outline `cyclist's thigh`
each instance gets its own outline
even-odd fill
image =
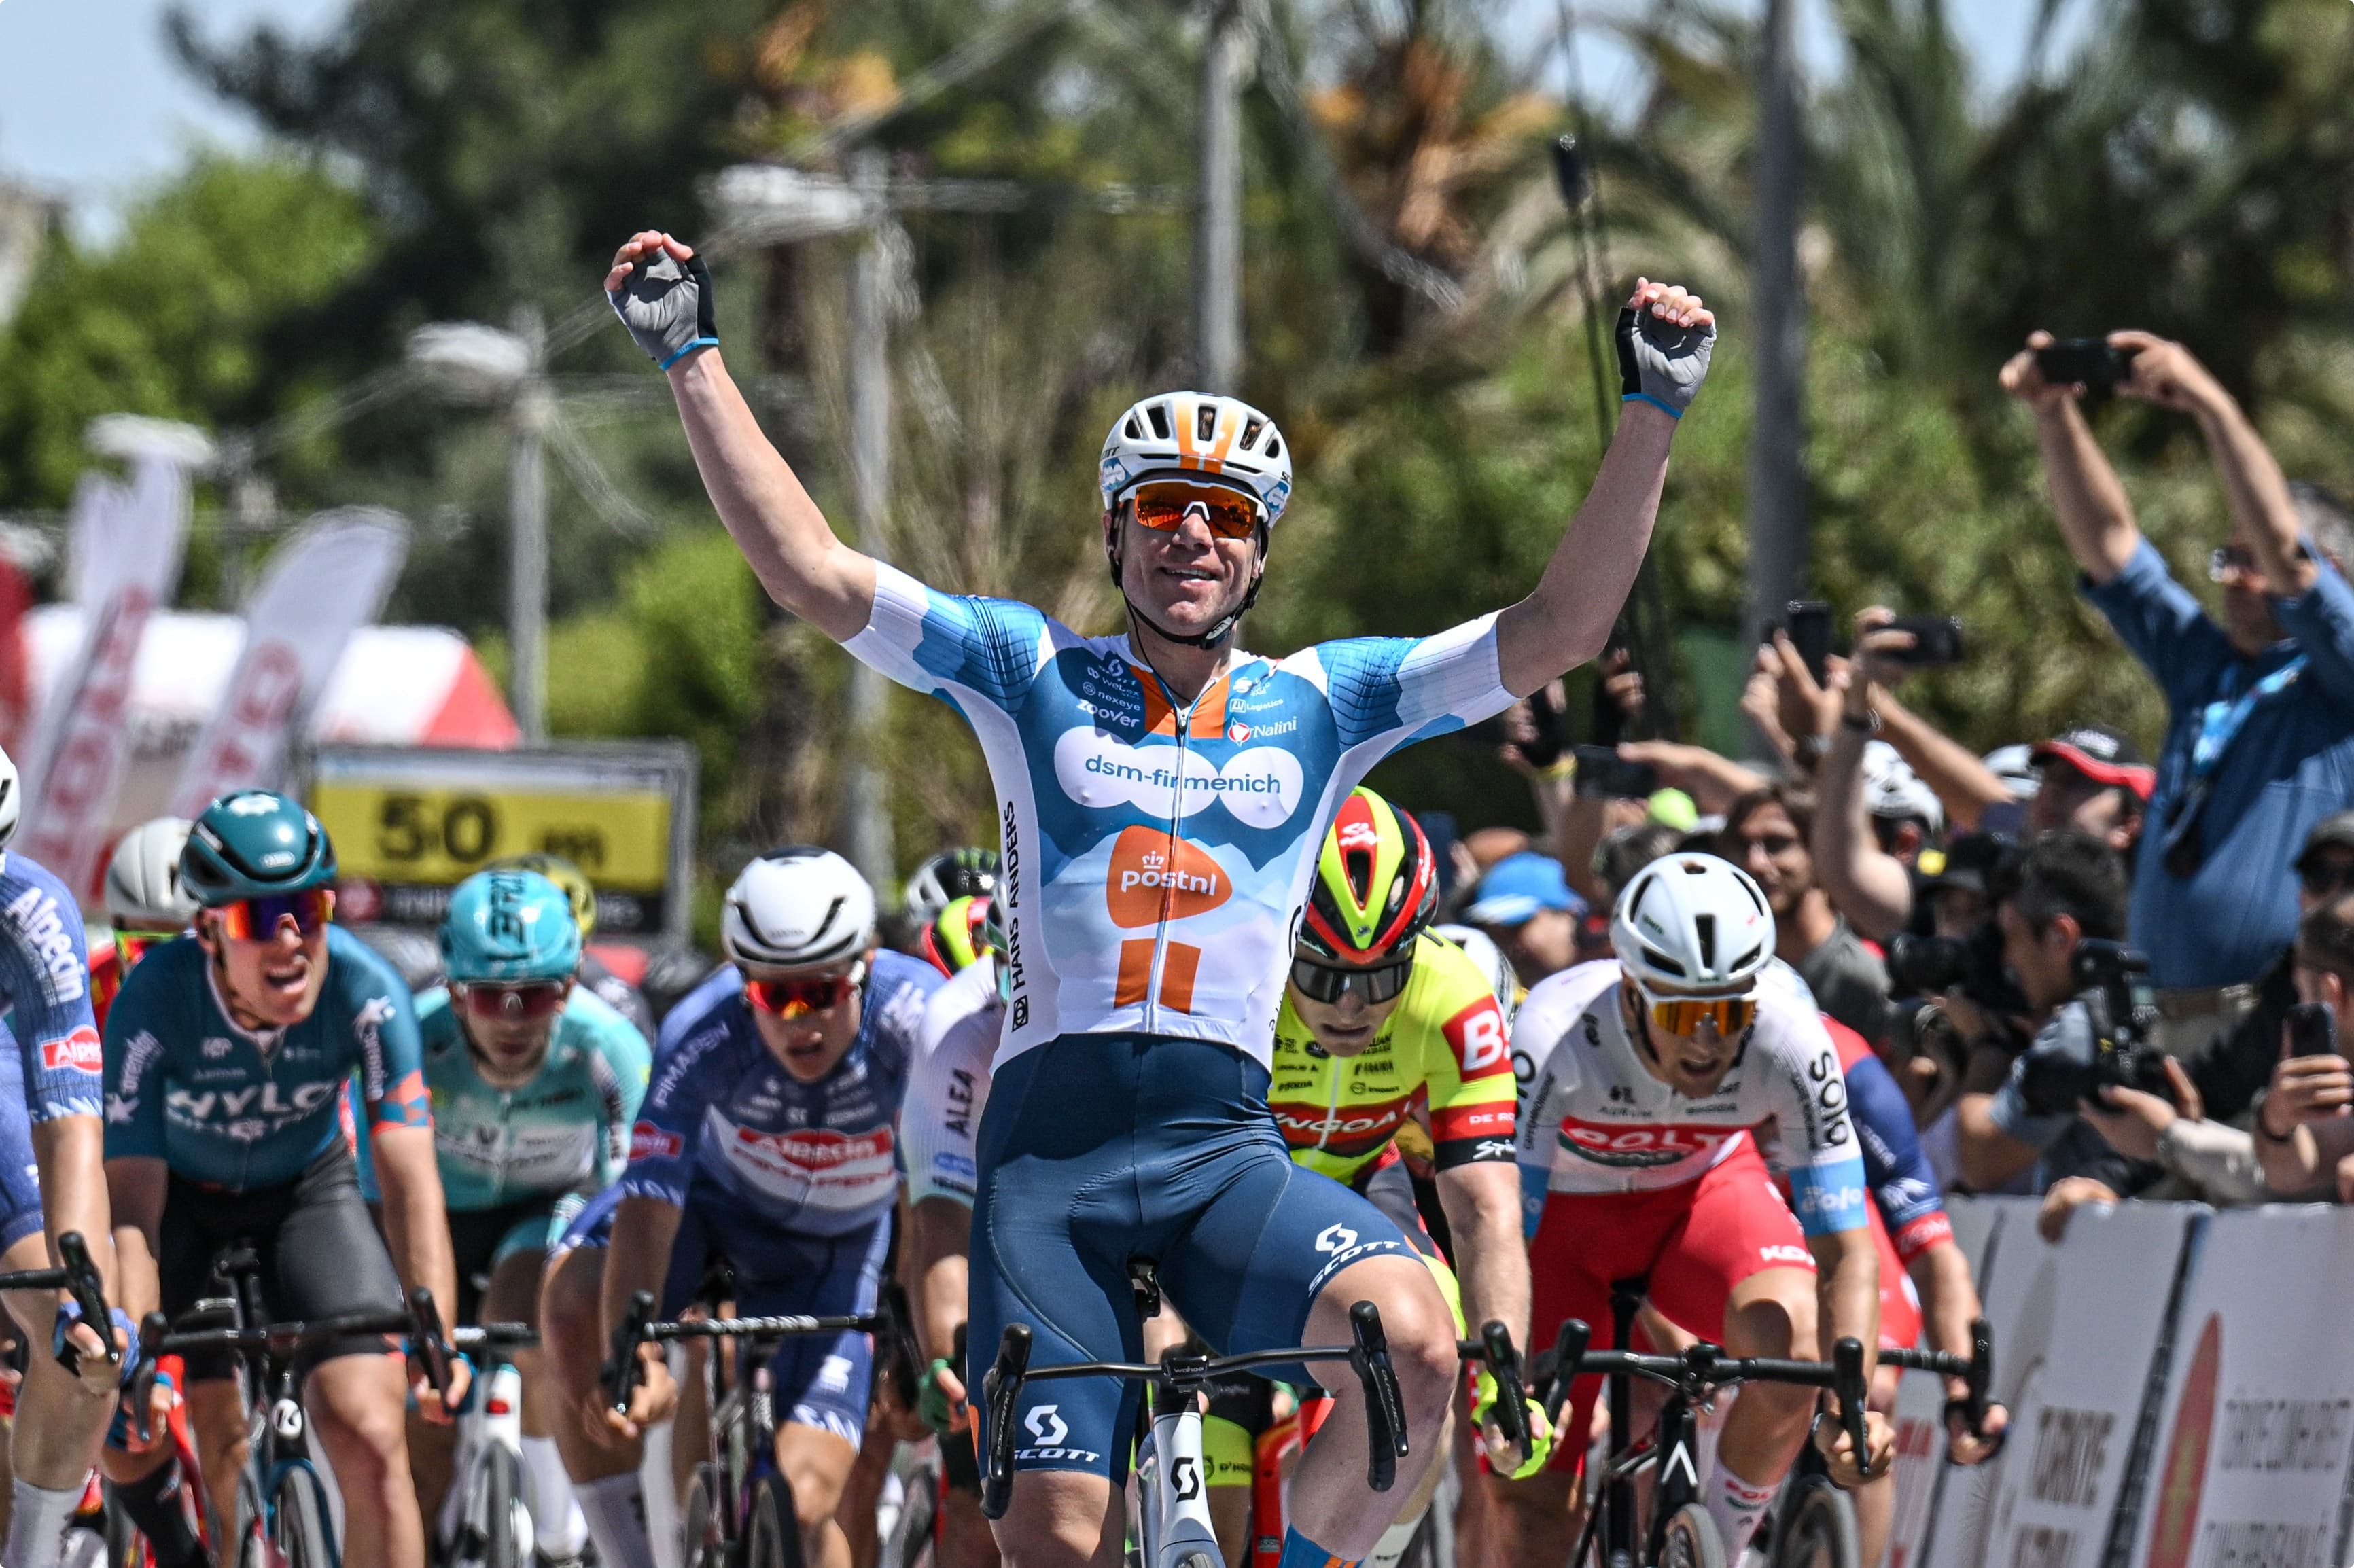
[[[474,1314],[461,1321],[535,1322],[538,1283],[550,1248],[585,1205],[578,1194],[544,1194],[531,1201],[509,1205],[498,1213],[507,1222],[480,1272],[486,1283],[473,1305]],[[461,1262],[461,1294],[465,1294]]]
[[[242,1236],[259,1246],[279,1228],[291,1201],[292,1189],[272,1189],[244,1192],[214,1192],[173,1174],[168,1178],[164,1208],[159,1223],[157,1266],[160,1309],[174,1321],[203,1298],[223,1294],[221,1285],[210,1277],[214,1260],[224,1247]],[[237,1376],[238,1359],[227,1351],[207,1350],[188,1353],[184,1359],[186,1374],[191,1383],[228,1380]],[[272,1293],[266,1270],[263,1280],[265,1301]]]
[[[776,1406],[787,1421],[829,1433],[843,1441],[854,1456],[863,1441],[874,1368],[871,1336],[859,1330],[794,1336],[784,1340],[769,1362]],[[745,1316],[803,1315],[823,1317],[872,1313],[877,1299],[889,1226],[885,1224],[829,1240],[811,1240],[801,1266],[789,1275],[756,1280],[737,1276],[737,1312]]]
[[[255,1237],[265,1257],[265,1278],[274,1282],[269,1303],[274,1317],[305,1321],[334,1316],[398,1308],[402,1299],[400,1283],[384,1243],[361,1196],[353,1160],[339,1149],[308,1169],[294,1185],[292,1204],[272,1237]],[[336,1339],[306,1359],[311,1364],[334,1358],[381,1353],[387,1346],[383,1336],[361,1335]]]
[[[1649,1274],[1690,1202],[1691,1187],[1675,1187],[1658,1192],[1549,1195],[1531,1248],[1532,1299],[1531,1343],[1538,1351],[1553,1346],[1562,1325],[1573,1318],[1587,1324],[1592,1349],[1617,1348],[1609,1287],[1613,1281]],[[1553,1467],[1575,1472],[1584,1461],[1585,1434],[1604,1383],[1598,1375],[1575,1378],[1563,1428],[1564,1437],[1554,1448]]]
[[[1651,1271],[1649,1299],[1671,1322],[1705,1340],[1724,1343],[1726,1308],[1734,1289],[1750,1277],[1769,1269],[1783,1268],[1812,1273],[1816,1265],[1803,1232],[1753,1146],[1744,1139],[1740,1149],[1691,1184],[1693,1200]]]
[[[968,1386],[978,1390],[1007,1324],[1023,1323],[1033,1331],[1032,1364],[1041,1367],[1089,1360],[1134,1360],[1140,1352],[1140,1329],[1127,1270],[1131,1256],[1155,1256],[1160,1240],[1144,1233],[1136,1196],[1137,1059],[1147,1044],[1104,1036],[1064,1038],[1015,1056],[995,1074],[978,1142],[979,1167],[970,1261]],[[1136,1385],[1107,1378],[1027,1383],[1017,1408],[1016,1467],[1024,1469],[1072,1469],[1124,1478],[1138,1399]]]

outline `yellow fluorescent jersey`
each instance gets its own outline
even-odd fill
[[[1479,1160],[1508,1160],[1513,1157],[1516,1089],[1507,1025],[1486,975],[1459,948],[1426,932],[1417,938],[1410,981],[1373,1043],[1355,1058],[1332,1057],[1317,1045],[1287,991],[1277,1022],[1269,1103],[1296,1162],[1347,1184],[1376,1169],[1417,1106],[1426,1105],[1439,1169]]]

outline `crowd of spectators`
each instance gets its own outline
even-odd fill
[[[2335,1043],[2354,1033],[2354,514],[2321,488],[2288,481],[2232,397],[2181,346],[2143,333],[2112,336],[2131,365],[2116,393],[2190,416],[2206,440],[2225,504],[2208,568],[2221,610],[2211,614],[2147,539],[2082,410],[2085,388],[2043,379],[2038,337],[2002,370],[2002,387],[2031,413],[2059,536],[2079,568],[2079,588],[2164,695],[2167,725],[2153,758],[2098,715],[1979,756],[1904,705],[1900,688],[1927,661],[1920,627],[1875,606],[1854,615],[1850,653],[1808,658],[1784,630],[1760,649],[1740,707],[1755,737],[1751,759],[1646,738],[1642,674],[1623,652],[1605,662],[1587,746],[1569,746],[1558,687],[1506,715],[1504,757],[1531,779],[1542,832],[1488,829],[1456,844],[1457,919],[1490,936],[1522,983],[1603,955],[1609,901],[1642,864],[1681,847],[1705,848],[1747,869],[1773,906],[1779,952],[1829,1014],[1871,1041],[1902,1083],[1939,1174],[1955,1191],[2042,1194],[2045,1233],[2057,1235],[2077,1205],[2146,1198],[2354,1202],[2354,1071]]]

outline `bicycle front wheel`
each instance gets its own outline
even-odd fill
[[[726,1489],[716,1468],[707,1461],[697,1466],[681,1516],[681,1563],[684,1568],[727,1568],[723,1511]]]
[[[492,1444],[479,1469],[482,1490],[479,1516],[481,1539],[476,1548],[482,1568],[523,1568],[524,1550],[517,1514],[522,1506],[519,1465],[516,1456],[503,1446]]]
[[[797,1512],[790,1485],[781,1474],[771,1472],[761,1477],[755,1489],[747,1538],[747,1549],[743,1568],[801,1568],[802,1558]]]
[[[305,1464],[288,1465],[274,1481],[271,1502],[270,1539],[285,1568],[340,1568],[340,1558],[332,1533],[323,1485],[317,1474]]]
[[[1658,1568],[1727,1568],[1727,1552],[1720,1534],[1705,1510],[1700,1504],[1687,1504],[1670,1518],[1663,1533]]]
[[[1800,1477],[1776,1512],[1787,1516],[1779,1520],[1772,1560],[1775,1568],[1861,1568],[1858,1528],[1851,1499],[1823,1476]]]

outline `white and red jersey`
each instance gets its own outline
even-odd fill
[[[1763,1122],[1776,1122],[1791,1181],[1791,1206],[1808,1235],[1851,1230],[1866,1224],[1863,1165],[1837,1049],[1812,1008],[1775,985],[1757,988],[1758,1016],[1714,1094],[1689,1099],[1651,1074],[1628,1030],[1619,1000],[1622,981],[1617,963],[1602,960],[1551,976],[1532,991],[1514,1024],[1514,1049],[1528,1055],[1532,1073],[1519,1117],[1518,1143],[1526,1223],[1532,1234],[1549,1192],[1586,1195],[1656,1191],[1691,1182],[1727,1157]]]

